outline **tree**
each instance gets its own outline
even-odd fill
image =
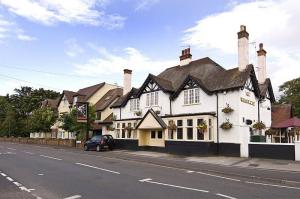
[[[57,116],[57,115],[52,109],[48,108],[41,108],[34,110],[30,116],[29,119],[30,128],[31,132],[49,132],[51,131],[50,127],[55,123]]]
[[[300,77],[286,82],[282,84],[279,88],[279,91],[283,93],[280,97],[279,102],[279,103],[283,104],[287,104],[288,103],[293,105],[293,112],[295,116],[300,117]]]

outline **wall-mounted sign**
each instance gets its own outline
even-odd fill
[[[249,104],[255,106],[255,102],[244,98],[242,97],[240,98],[241,102]]]
[[[86,103],[77,103],[77,121],[80,122],[86,122],[87,120],[88,108],[88,104]]]

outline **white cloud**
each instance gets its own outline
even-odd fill
[[[137,0],[137,4],[135,8],[136,11],[144,10],[147,9],[153,5],[158,3],[160,0]]]
[[[6,20],[0,15],[0,40],[1,40],[9,36],[9,32],[10,32],[13,25],[12,23]]]
[[[66,41],[65,42],[66,47],[65,52],[69,57],[75,57],[83,53],[84,53],[84,49],[79,45],[76,39],[72,38]]]
[[[155,73],[160,72],[167,67],[173,66],[177,64],[177,60],[153,60],[148,57],[135,48],[129,47],[122,50],[121,55],[114,54],[108,51],[104,48],[94,46],[90,44],[92,48],[96,49],[99,53],[100,57],[91,59],[86,62],[87,63],[81,64],[75,64],[76,72],[78,74],[83,75],[96,76],[108,74],[119,73],[126,68],[130,68],[136,72],[140,72]]]
[[[239,4],[235,3],[230,6],[230,10],[212,15],[199,20],[195,26],[185,31],[185,35],[183,39],[183,43],[191,45],[205,51],[206,50],[216,49],[224,55],[232,55],[237,53],[237,33],[241,24],[245,24],[250,35],[250,42],[256,41],[257,44],[263,42],[268,54],[268,61],[267,65],[274,89],[277,90],[277,87],[284,82],[300,76],[300,59],[299,55],[300,51],[300,26],[298,26],[300,17],[299,6],[300,8],[300,1],[296,0],[261,0],[259,1],[253,1]],[[255,64],[257,60],[251,60]]]
[[[107,14],[103,11],[97,10],[97,8],[100,8],[107,4],[108,0],[18,0],[17,2],[12,0],[0,0],[0,5],[4,6],[11,12],[15,14],[23,17],[29,20],[41,23],[47,25],[51,25],[60,22],[68,23],[73,24],[87,24],[97,26],[101,26],[109,28],[119,28],[123,26],[125,18],[121,16],[112,14]]]

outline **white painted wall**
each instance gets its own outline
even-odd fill
[[[59,114],[65,113],[69,113],[70,111],[70,105],[65,96],[66,95],[64,95],[58,106],[58,110]]]
[[[184,92],[182,91],[177,98],[173,101],[172,102],[172,110],[173,114],[181,114],[192,113],[211,112],[216,112],[216,95],[207,95],[201,88],[200,91],[200,103],[198,104],[188,105],[184,105]]]
[[[261,121],[263,121],[268,129],[269,128],[271,127],[271,103],[269,99],[265,99],[264,101],[260,103],[260,113]],[[268,109],[269,107],[269,111]]]

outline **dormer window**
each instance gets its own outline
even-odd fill
[[[136,99],[131,99],[130,102],[130,111],[138,111],[139,109],[139,98],[134,98]]]
[[[146,107],[157,106],[158,104],[158,91],[154,92],[151,92],[146,94]]]
[[[192,89],[184,90],[184,105],[186,105],[199,104],[200,102],[200,90],[199,88],[196,88]]]

